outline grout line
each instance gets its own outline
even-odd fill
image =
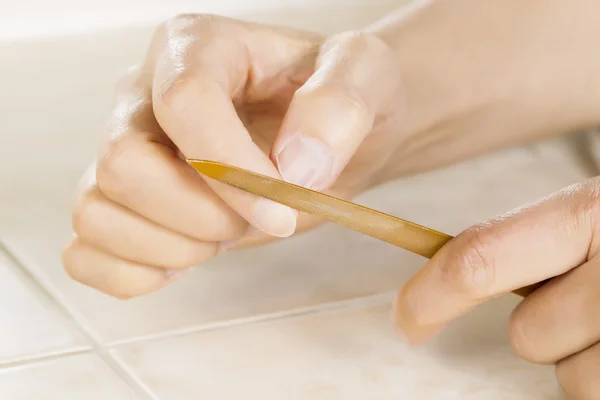
[[[95,340],[92,342],[100,342],[98,333],[87,323],[87,319],[77,309],[70,306],[68,301],[56,287],[52,284],[52,280],[41,273],[33,271],[26,267],[30,263],[26,256],[22,255],[18,250],[11,250],[0,238],[0,251],[4,252],[12,263],[16,266],[23,279],[32,287],[35,287],[38,292],[40,292],[61,311],[66,318],[73,323],[88,336]],[[35,261],[30,262],[35,264]]]
[[[109,350],[98,344],[96,348],[96,353],[117,375],[121,379],[132,389],[135,394],[142,398],[150,400],[161,400],[131,369],[127,368],[111,354]]]
[[[308,315],[314,315],[339,310],[349,310],[358,309],[390,301],[393,297],[392,292],[387,292],[353,299],[327,303],[318,305],[253,316],[222,321],[179,329],[168,331],[164,331],[153,334],[118,340],[106,343],[105,347],[111,349],[132,344],[157,341],[162,339],[189,335],[203,332],[269,322]]]
[[[74,356],[89,353],[91,353],[91,347],[85,346],[80,346],[65,350],[57,350],[38,353],[27,356],[20,357],[7,361],[0,361],[0,374],[7,371],[34,364],[55,360],[60,358]]]
[[[91,346],[92,351],[107,364],[119,378],[123,380],[138,397],[148,400],[161,400],[129,370],[125,368],[110,354],[108,350],[101,345],[88,328],[81,324],[65,304],[56,298],[47,287],[37,280],[35,276],[5,244],[4,242],[0,241],[0,251],[4,253],[9,260],[18,268],[22,279],[31,286],[33,286],[47,298],[53,302],[64,317],[75,326],[83,337]]]
[[[148,400],[161,400],[119,357],[112,355],[111,350],[118,347],[141,342],[149,342],[172,337],[183,336],[201,332],[279,320],[291,317],[297,317],[305,315],[324,313],[336,310],[357,309],[391,300],[393,294],[389,292],[312,306],[249,317],[218,322],[170,331],[166,331],[139,337],[114,341],[103,344],[98,340],[90,327],[86,326],[85,318],[76,316],[81,315],[66,304],[67,302],[59,295],[54,295],[55,290],[40,282],[32,272],[26,267],[24,262],[0,240],[0,251],[4,252],[7,258],[18,268],[23,278],[56,305],[65,318],[72,322],[91,346],[91,350],[107,364],[119,378],[123,380],[138,397]]]
[[[162,400],[152,390],[135,372],[132,368],[128,365],[118,356],[114,356],[109,352],[107,353],[111,358],[116,368],[117,368],[125,374],[130,378],[132,383],[138,387],[144,390],[144,394],[151,400]]]

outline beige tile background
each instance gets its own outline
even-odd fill
[[[0,370],[0,398],[14,400],[33,400],[46,399],[79,400],[83,399],[90,400],[133,400],[139,398],[126,383],[95,355],[86,354],[45,361],[24,366]]]
[[[0,366],[18,363],[28,359],[75,352],[89,349],[87,343],[81,336],[77,328],[62,314],[52,298],[45,295],[36,285],[29,280],[24,272],[7,257],[5,253],[0,252],[0,291],[2,300],[0,304]]]
[[[392,332],[388,317],[391,295],[423,264],[423,260],[402,250],[330,224],[318,230],[269,247],[228,254],[195,269],[184,279],[157,294],[125,302],[117,301],[71,281],[60,266],[60,251],[71,234],[70,205],[77,180],[94,154],[96,135],[110,106],[110,88],[122,69],[142,56],[150,27],[49,42],[1,46],[0,85],[11,97],[0,97],[0,131],[11,133],[0,137],[0,188],[0,241],[5,251],[0,253],[0,400],[91,399],[139,399],[150,400],[263,398],[267,399],[545,399],[561,398],[551,369],[526,364],[513,356],[506,335],[506,320],[517,300],[509,296],[496,300],[453,324],[443,335],[425,348],[407,348]],[[557,140],[497,153],[440,171],[396,182],[361,196],[357,201],[455,235],[467,226],[536,199],[596,172],[575,143]],[[253,19],[313,28],[344,29],[375,19],[389,10],[389,6],[363,8],[331,21],[329,12],[258,15]]]
[[[229,254],[195,269],[189,276],[157,294],[125,302],[115,300],[70,281],[60,266],[60,251],[70,234],[69,202],[80,171],[66,173],[48,172],[42,176],[22,174],[18,180],[5,181],[7,205],[0,212],[0,239],[15,260],[0,257],[0,291],[10,300],[1,305],[0,358],[8,367],[0,370],[0,399],[52,399],[60,390],[73,397],[105,394],[80,383],[93,373],[94,381],[116,398],[188,399],[197,398],[236,399],[246,394],[267,399],[363,399],[429,398],[508,399],[555,399],[560,395],[551,369],[526,364],[514,357],[506,337],[506,320],[516,300],[510,296],[495,301],[455,324],[435,342],[425,348],[409,349],[392,333],[388,315],[391,296],[424,261],[405,251],[329,224],[316,231],[270,247]],[[584,177],[585,171],[569,160],[570,154],[550,143],[540,147],[509,150],[451,168],[388,185],[361,197],[360,202],[455,234],[468,225],[536,199]],[[36,381],[49,390],[34,391],[29,385]],[[444,203],[434,200],[443,193]],[[70,352],[85,354],[68,357]]]
[[[502,322],[484,317],[482,312],[463,321],[462,326],[453,327],[454,333],[424,348],[414,350],[399,342],[389,323],[389,297],[360,307],[314,314],[264,323],[169,338],[158,342],[137,343],[114,351],[115,355],[147,384],[159,398],[180,400],[204,397],[214,399],[239,399],[251,394],[252,398],[297,400],[304,399],[466,399],[560,399],[551,368],[533,367],[513,357],[507,345]],[[484,312],[508,311],[506,307],[497,304],[489,307]],[[460,333],[471,336],[468,347]],[[471,329],[477,329],[479,333],[474,336]],[[165,362],[156,363],[157,358]]]

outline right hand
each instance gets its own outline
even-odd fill
[[[69,275],[76,280],[113,296],[124,299],[145,294],[161,288],[188,268],[208,260],[241,239],[250,237],[256,243],[277,239],[314,226],[320,221],[304,215],[297,219],[296,211],[202,177],[185,162],[185,157],[215,160],[345,197],[352,196],[371,185],[371,178],[380,171],[396,147],[398,136],[384,126],[398,122],[400,89],[398,71],[392,51],[374,35],[348,33],[324,40],[320,35],[248,23],[215,16],[190,15],[175,18],[157,29],[144,64],[130,71],[118,88],[117,100],[98,160],[86,174],[73,213],[74,237],[63,253],[63,261]]]

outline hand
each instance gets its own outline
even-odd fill
[[[419,7],[361,31],[325,38],[315,34],[202,15],[180,16],[162,26],[153,39],[145,62],[126,76],[118,89],[117,102],[97,161],[83,182],[72,216],[76,235],[62,255],[66,270],[74,279],[120,298],[142,295],[162,287],[187,268],[200,263],[229,248],[262,243],[315,227],[319,221],[280,206],[200,177],[182,158],[212,159],[349,198],[382,182],[440,167],[486,151],[596,124],[600,121],[600,52],[589,51],[598,35],[594,0],[522,2],[518,0],[450,0],[425,2]]]
[[[566,392],[578,400],[594,400],[600,398],[600,309],[600,177],[571,187],[537,203],[467,230],[452,240],[437,253],[428,264],[410,280],[398,295],[395,305],[395,320],[410,343],[423,343],[441,330],[447,323],[486,301],[527,285],[551,279],[531,294],[514,310],[509,323],[511,341],[518,355],[532,362],[542,364],[556,363],[558,378]]]
[[[346,197],[352,196],[371,185],[373,176],[382,169],[401,141],[390,126],[397,126],[401,110],[401,94],[397,63],[391,49],[374,35],[355,33],[343,34],[327,39],[315,34],[259,25],[214,16],[190,15],[175,18],[158,29],[143,65],[130,71],[118,88],[117,99],[98,159],[84,179],[73,214],[73,223],[76,234],[64,252],[63,259],[67,272],[76,280],[119,298],[128,298],[152,292],[170,282],[187,268],[204,262],[244,237],[253,236],[255,241],[287,236],[315,225],[319,221],[302,216],[297,223],[297,214],[290,209],[203,178],[185,163],[184,157],[215,160]]]

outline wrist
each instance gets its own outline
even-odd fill
[[[526,4],[516,0],[498,0],[494,2],[481,2],[477,0],[449,0],[431,2],[387,18],[368,28],[369,32],[377,35],[393,49],[398,58],[405,91],[406,115],[396,134],[402,135],[404,143],[395,159],[402,160],[400,165],[391,165],[386,179],[434,168],[485,152],[541,138],[595,126],[600,122],[600,52],[594,51],[594,41],[600,34],[600,25],[593,22],[600,9],[600,5],[591,0],[577,0],[573,2],[531,2]]]

